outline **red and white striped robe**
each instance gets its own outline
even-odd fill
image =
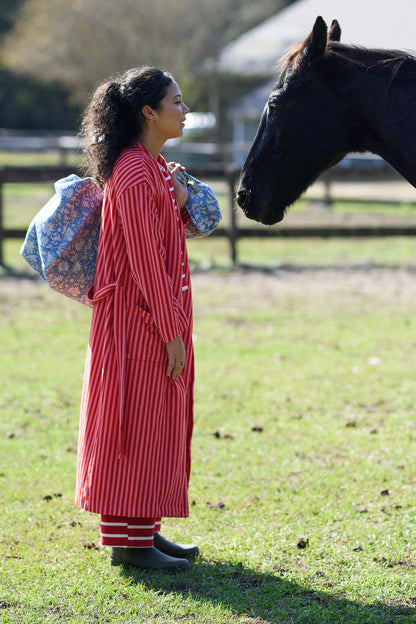
[[[77,468],[76,503],[87,511],[120,516],[149,517],[186,517],[188,513],[188,491],[193,413],[194,362],[192,340],[192,308],[190,274],[182,220],[165,160],[160,156],[158,162],[138,143],[121,154],[105,187],[101,229],[95,281],[92,291],[93,313],[82,395]],[[177,381],[167,377],[167,356],[165,343],[174,339],[181,334],[186,350],[186,364]]]

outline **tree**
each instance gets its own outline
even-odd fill
[[[15,0],[11,3],[10,0],[0,0],[0,37],[12,27],[18,15],[24,0]]]
[[[260,20],[276,12],[291,0],[264,0],[261,4],[248,0],[119,0],[26,0],[14,27],[6,38],[2,53],[3,61],[9,69],[33,75],[49,81],[58,81],[69,89],[77,102],[83,103],[98,82],[129,67],[140,65],[156,65],[166,68],[177,76],[186,97],[192,104],[201,88],[201,68],[205,59],[214,58],[226,42]]]
[[[29,75],[18,75],[4,67],[0,58],[0,127],[13,129],[38,130],[48,129],[53,130],[63,130],[74,129],[78,127],[81,112],[79,106],[69,101],[68,94],[60,83],[50,83]],[[0,0],[0,42],[13,27],[17,19],[24,0]]]

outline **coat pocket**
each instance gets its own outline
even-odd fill
[[[150,313],[138,305],[132,311],[129,318],[128,331],[127,358],[132,359],[157,360],[157,361],[166,360],[167,358],[165,345],[156,326]]]

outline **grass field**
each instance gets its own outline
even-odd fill
[[[214,238],[188,243],[193,271],[197,373],[190,519],[164,522],[165,534],[173,539],[198,542],[202,553],[189,573],[168,575],[155,572],[122,572],[110,568],[107,550],[98,546],[98,517],[80,511],[73,503],[79,402],[90,311],[53,293],[34,280],[17,253],[21,241],[5,241],[5,257],[8,268],[0,271],[1,356],[0,491],[0,621],[7,623],[163,623],[400,624],[416,622],[416,592],[414,543],[416,499],[415,437],[416,245],[413,238],[300,240],[280,237],[238,242],[240,268],[231,268],[228,241]],[[51,193],[51,185],[7,185],[5,195],[6,226],[23,228]],[[332,212],[357,213],[361,206],[335,205]],[[393,212],[405,218],[412,211],[405,203]],[[370,211],[389,216],[392,207],[372,207]]]
[[[416,622],[415,489],[416,250],[414,240],[403,238],[366,241],[242,240],[239,247],[244,268],[230,268],[226,240],[191,241],[189,247],[193,268],[197,375],[190,519],[164,522],[164,535],[179,541],[197,541],[202,552],[189,573],[175,574],[110,569],[108,551],[98,546],[98,517],[81,511],[73,504],[79,401],[91,311],[52,292],[28,276],[18,277],[24,265],[18,260],[18,242],[7,241],[5,257],[15,272],[4,271],[0,280],[1,342],[0,515],[0,621],[8,624],[81,623],[161,624],[179,622],[203,624],[408,624]]]

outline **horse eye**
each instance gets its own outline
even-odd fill
[[[277,111],[282,109],[282,104],[277,101],[276,99],[272,98],[271,98],[268,103],[270,109],[274,111]]]

